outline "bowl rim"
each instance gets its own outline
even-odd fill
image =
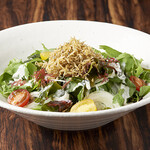
[[[93,116],[106,115],[119,113],[123,112],[127,112],[131,110],[131,111],[135,109],[139,108],[145,105],[150,103],[150,97],[143,99],[142,100],[135,103],[133,103],[123,106],[116,108],[109,109],[105,110],[98,111],[84,112],[77,113],[71,112],[56,112],[44,111],[34,110],[27,108],[20,107],[12,105],[6,102],[4,102],[0,100],[0,107],[7,109],[11,111],[16,112],[23,114],[29,114],[37,116],[41,116],[58,117],[80,117]]]
[[[28,108],[24,108],[12,105],[8,103],[1,100],[0,101],[0,107],[7,109],[11,111],[23,114],[29,114],[37,116],[41,116],[56,117],[78,117],[95,116],[106,115],[113,114],[130,111],[131,109],[131,111],[135,109],[143,106],[150,103],[150,97],[149,97],[142,99],[142,100],[135,103],[130,104],[116,108],[105,110],[89,112],[82,112],[78,113],[68,112],[55,112],[45,111],[33,110]],[[141,34],[150,38],[150,36],[149,34],[142,31],[137,30],[132,28],[119,25],[110,23],[96,21],[78,20],[53,20],[51,21],[45,21],[30,23],[20,25],[8,28],[0,31],[0,36],[2,32],[3,33],[8,32],[12,30],[15,30],[29,26],[42,24],[53,23],[80,23],[91,23],[102,24],[108,26],[112,26],[128,30]]]
[[[106,22],[95,21],[85,20],[51,20],[49,21],[43,21],[28,23],[18,25],[10,27],[9,27],[5,29],[0,30],[0,34],[4,32],[8,32],[6,31],[11,30],[22,28],[26,26],[38,25],[40,24],[55,23],[76,23],[74,22],[83,23],[91,23],[96,24],[94,23],[108,26],[112,26],[124,29],[133,31],[141,34],[145,34],[145,36],[150,36],[150,34],[147,33],[143,31],[141,31],[137,29],[132,28],[130,27],[117,24],[110,23]]]

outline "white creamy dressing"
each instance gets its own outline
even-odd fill
[[[83,81],[77,84],[73,89],[73,91],[77,88],[81,86],[84,87],[82,86],[86,86],[86,87],[89,91],[91,89],[90,82],[87,80],[83,80]]]
[[[53,85],[49,85],[43,88],[39,91],[34,91],[30,93],[30,96],[33,97],[38,97],[36,98],[40,97],[40,95],[51,87]]]
[[[122,84],[121,85],[120,89],[124,89],[124,94],[123,92],[122,96],[124,99],[125,100],[124,103],[125,105],[127,102],[127,98],[129,98],[130,97],[129,92],[129,87]]]
[[[42,93],[49,89],[52,85],[51,84],[45,87],[40,90],[40,93]]]
[[[117,75],[119,79],[123,80],[124,84],[125,82],[126,77],[120,67],[120,64],[118,63],[112,63],[110,64],[109,65],[115,68],[117,72]],[[125,63],[123,65],[125,68]]]
[[[31,87],[32,87],[32,80],[29,80],[28,82],[24,84],[24,86]]]
[[[95,85],[97,91],[98,89],[99,91],[99,86],[101,86],[107,83],[108,81],[109,80],[102,82],[101,82]]]
[[[110,78],[116,77],[115,76],[115,71],[114,69],[112,73],[107,76]]]
[[[38,104],[39,103],[33,102],[29,104],[23,107],[25,107],[31,109],[36,107]]]
[[[14,73],[12,77],[14,80],[15,81],[22,79],[24,76],[26,79],[25,72],[26,66],[25,65],[27,64],[23,64],[19,66],[17,71]]]
[[[30,94],[31,97],[36,97],[37,99],[40,95],[40,92],[36,91],[32,92]]]
[[[51,81],[55,81],[62,82],[67,82],[65,80],[53,79],[51,79]]]
[[[69,99],[69,95],[65,90],[65,94],[63,96],[59,97],[54,97],[53,100],[56,101],[54,100],[59,101],[63,101],[61,100],[66,101],[70,100]],[[60,92],[62,91],[60,90],[59,90]]]
[[[85,80],[85,84],[87,89],[90,90],[91,89],[90,82],[89,80]]]

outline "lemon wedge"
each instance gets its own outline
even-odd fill
[[[91,99],[85,99],[83,100],[78,102],[74,105],[72,107],[70,111],[71,112],[84,112],[97,111],[97,110],[96,106],[93,100]]]
[[[44,52],[40,53],[40,56],[42,60],[44,60],[48,59],[51,54],[51,52],[49,51]]]

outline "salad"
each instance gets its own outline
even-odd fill
[[[100,47],[101,51],[87,45],[72,37],[71,40],[56,48],[47,49],[43,43],[43,50],[36,50],[32,55],[28,56],[26,60],[16,59],[11,60],[1,76],[0,77],[0,93],[7,98],[8,103],[16,106],[29,108],[30,109],[45,111],[64,112],[83,112],[103,110],[119,107],[142,100],[144,96],[150,92],[150,70],[142,67],[142,59],[138,60],[133,55],[126,53],[122,53],[108,46],[102,45]]]

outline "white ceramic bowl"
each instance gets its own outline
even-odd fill
[[[23,25],[7,29],[0,32],[0,73],[2,73],[4,69],[7,65],[10,60],[14,58],[26,58],[30,54],[36,49],[42,49],[41,43],[43,43],[49,48],[57,47],[64,42],[69,40],[71,36],[86,42],[87,44],[96,48],[100,45],[107,45],[119,50],[119,51],[126,52],[133,54],[138,58],[144,58],[144,63],[150,65],[149,53],[150,54],[149,46],[150,48],[150,35],[133,29],[116,25],[105,23],[86,21],[49,21],[47,22],[41,22]],[[41,111],[32,110],[24,108],[13,106],[7,103],[6,99],[0,95],[0,106],[9,110],[35,123],[48,128],[64,130],[78,130],[89,129],[101,126],[118,118],[134,110],[135,109],[150,103],[150,96],[136,103],[125,106],[118,108],[113,109],[94,112],[78,113],[47,112]]]

